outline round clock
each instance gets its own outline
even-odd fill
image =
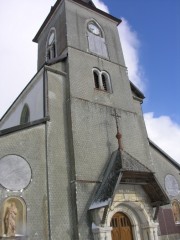
[[[52,32],[49,38],[48,43],[50,46],[54,40],[55,36],[54,32]]]
[[[167,191],[170,196],[177,196],[179,193],[179,186],[177,181],[173,175],[168,174],[167,176],[166,174],[165,181],[165,187]]]
[[[97,25],[96,25],[93,23],[89,23],[88,26],[89,31],[94,34],[96,35],[100,35],[101,34],[100,30]]]

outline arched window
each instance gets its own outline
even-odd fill
[[[98,23],[93,20],[92,20],[87,23],[87,32],[89,48],[89,51],[96,54],[107,58],[108,56],[107,49],[104,36],[102,29]]]
[[[110,77],[108,73],[104,71],[101,71],[96,68],[94,68],[93,71],[94,82],[95,88],[96,89],[104,91],[111,93],[112,93],[112,90]]]
[[[111,83],[110,76],[107,72],[103,71],[101,73],[102,82],[104,90],[105,91],[112,93],[112,88]]]
[[[101,76],[102,78],[102,82],[104,90],[107,91],[107,80],[105,74],[103,74]]]
[[[20,124],[24,124],[29,122],[30,120],[30,113],[29,108],[27,104],[25,104],[21,113]]]
[[[52,28],[49,33],[47,40],[47,44],[46,55],[46,60],[50,60],[56,57],[56,33],[55,28]]]
[[[172,210],[174,218],[174,220],[176,224],[180,224],[180,204],[178,200],[174,200],[172,203]]]
[[[93,71],[94,81],[95,87],[96,89],[100,89],[99,75],[99,70],[95,69]]]

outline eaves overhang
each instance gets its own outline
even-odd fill
[[[145,97],[143,93],[130,81],[130,85],[132,92],[134,92],[137,96],[138,97],[141,99],[144,99]]]
[[[97,8],[96,8],[94,4],[87,3],[81,0],[72,0],[72,1],[77,3],[90,9],[116,22],[118,26],[121,22],[122,22],[122,20],[111,15]],[[48,15],[41,26],[39,30],[35,36],[32,41],[37,43],[38,41],[38,39],[40,35],[44,28],[47,24],[56,10],[59,5],[62,1],[63,0],[57,0],[53,7],[51,7],[51,9]]]
[[[153,172],[141,172],[121,170],[123,171],[123,173],[120,184],[131,184],[140,185],[148,196],[150,200],[152,208],[153,207],[154,207],[166,205],[170,203],[170,201],[167,195],[158,182]]]
[[[148,196],[152,207],[155,207],[164,205],[169,204],[170,201],[167,195],[156,179],[155,174],[142,164],[136,159],[126,152],[121,150],[116,150],[112,155],[109,163],[103,175],[104,176],[102,182],[96,192],[92,201],[91,205],[89,209],[90,210],[102,207],[106,207],[111,205],[113,201],[117,188],[120,189],[122,184],[140,185]]]

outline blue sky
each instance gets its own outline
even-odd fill
[[[143,108],[145,121],[149,137],[167,153],[180,163],[180,106],[179,108],[180,99],[180,16],[179,12],[180,8],[180,0],[102,0],[94,0],[96,6],[102,9],[123,20],[118,28],[128,70],[130,80],[134,82],[144,93],[146,97],[144,101]],[[36,73],[37,55],[37,46],[32,40],[56,0],[33,0],[29,1],[21,0],[15,0],[9,1],[5,0],[1,0],[0,7],[0,27],[1,31],[0,46],[0,70],[1,74],[0,81],[0,87],[1,91],[0,98],[0,118],[5,112],[26,85]]]
[[[144,112],[154,112],[155,116],[166,115],[170,116],[175,121],[180,124],[180,63],[180,2],[179,0],[153,0],[149,1],[143,0],[119,0],[115,1],[105,0],[103,2],[109,6],[110,13],[118,17],[124,17],[128,22],[132,28],[137,34],[140,42],[139,55],[140,63],[144,72],[146,84],[145,94],[146,98],[143,105]]]
[[[180,82],[179,84],[180,76],[180,17],[179,13],[180,5],[180,0],[153,0],[149,1],[141,0],[119,0],[117,1],[103,0],[104,1],[94,0],[97,6],[117,17],[122,18],[123,21],[118,28],[123,49],[125,60],[128,70],[130,80],[143,91],[146,97],[142,106],[143,109],[145,122],[149,138],[180,164],[180,150],[179,146],[180,140],[180,110],[179,106],[180,98]]]

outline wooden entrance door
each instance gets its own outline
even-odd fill
[[[132,227],[129,219],[125,214],[118,212],[113,217],[111,221],[112,233],[112,240],[133,240],[132,231]]]

